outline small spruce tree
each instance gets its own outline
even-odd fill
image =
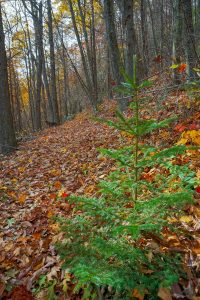
[[[134,291],[147,294],[147,299],[157,299],[157,293],[160,286],[169,286],[178,281],[182,271],[180,255],[173,256],[168,252],[152,246],[150,240],[163,241],[162,231],[166,228],[172,231],[178,230],[170,222],[170,218],[180,213],[184,205],[193,201],[193,188],[195,184],[195,173],[189,169],[187,165],[175,165],[176,156],[185,152],[186,146],[176,145],[166,149],[161,149],[141,143],[142,138],[153,131],[169,125],[172,120],[168,119],[160,122],[153,120],[144,120],[140,118],[140,100],[138,93],[152,83],[145,81],[141,84],[137,84],[136,75],[136,63],[134,63],[134,75],[133,80],[124,74],[125,81],[119,89],[122,93],[133,94],[133,101],[131,105],[135,115],[128,119],[118,112],[119,122],[106,121],[109,125],[121,130],[125,131],[133,136],[133,145],[118,150],[108,149],[101,149],[101,153],[110,157],[116,161],[116,170],[110,174],[106,180],[100,182],[100,192],[97,198],[92,198],[73,196],[65,200],[75,204],[74,213],[72,217],[68,219],[58,218],[63,232],[65,233],[66,239],[57,245],[60,256],[65,260],[64,268],[68,268],[77,281],[76,290],[83,289],[83,299],[134,299]],[[152,180],[144,176],[146,170],[154,167],[158,170]]]

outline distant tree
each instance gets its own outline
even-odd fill
[[[117,36],[114,19],[114,4],[113,0],[104,0],[104,17],[106,25],[106,31],[107,39],[109,47],[109,51],[111,60],[112,71],[114,80],[115,80],[118,85],[122,82],[122,77],[120,73],[121,62],[120,53],[117,40]]]
[[[139,55],[139,54],[136,35],[134,25],[134,20],[133,15],[134,11],[133,7],[134,1],[132,0],[117,0],[117,2],[122,18],[122,22],[124,35],[125,43],[125,69],[127,74],[131,77],[133,76],[133,55],[135,54]]]
[[[30,0],[28,1],[22,0],[24,6],[31,16],[33,20],[33,24],[35,33],[35,51],[36,57],[34,57],[34,62],[31,63],[36,66],[36,76],[34,84],[35,85],[34,89],[33,118],[33,128],[36,130],[41,130],[42,126],[41,113],[41,105],[42,99],[41,95],[42,89],[42,79],[43,65],[44,65],[43,61],[44,57],[43,52],[43,4],[40,0],[38,4],[36,0]],[[28,5],[28,4],[30,4],[30,9]],[[33,56],[32,59],[33,61]]]
[[[192,1],[190,0],[181,0],[182,7],[184,20],[184,36],[185,52],[187,67],[187,71],[188,79],[191,80],[196,79],[197,75],[195,71],[194,72],[194,68],[197,64],[198,57],[197,55],[195,43],[194,29],[193,20],[193,12]]]
[[[50,120],[47,120],[52,124],[59,124],[60,120],[59,119],[59,113],[58,102],[56,84],[56,78],[55,59],[54,41],[53,30],[52,13],[52,9],[51,0],[47,0],[48,23],[48,34],[49,38],[50,54],[50,71],[51,69],[50,76],[50,87],[51,95],[50,95],[52,107],[53,111],[51,111],[51,116]]]
[[[175,65],[179,65],[181,62],[182,50],[183,46],[182,42],[183,38],[182,34],[183,30],[183,20],[182,13],[181,0],[177,0],[173,2],[173,62]],[[180,75],[177,68],[175,68],[173,74],[175,83],[178,84],[180,83]]]
[[[0,3],[0,152],[4,154],[6,154],[12,152],[16,146],[16,141],[12,115],[10,99],[8,80],[7,65],[7,60],[5,46],[5,39],[4,35],[2,18],[1,5],[1,1]]]
[[[147,20],[147,7],[146,2],[145,0],[141,0],[140,10],[141,20],[141,26],[142,44],[142,54],[144,69],[144,75],[147,75],[148,73],[148,63],[149,59],[148,54],[148,30],[147,25],[148,27]]]
[[[74,31],[77,41],[80,53],[85,79],[86,84],[88,93],[88,97],[91,105],[94,111],[96,111],[98,100],[97,72],[96,57],[96,40],[94,16],[94,4],[91,0],[88,7],[86,0],[83,5],[80,0],[77,1],[77,6],[74,1],[68,0],[68,3],[72,21]],[[79,25],[77,21],[77,12],[80,17],[81,31],[79,29]],[[88,11],[90,15],[89,25],[87,23]],[[83,48],[85,43],[85,49]]]
[[[193,20],[193,9],[191,0],[177,0],[172,4],[174,5],[173,9],[174,15],[174,23],[173,30],[174,28],[173,43],[173,55],[174,63],[178,65],[182,62],[184,56],[187,66],[187,76],[189,81],[196,79],[196,73],[194,69],[197,64],[198,57],[197,55],[195,42],[195,38]],[[179,83],[180,79],[177,70],[179,69],[174,69],[174,78],[176,83]],[[184,54],[182,49],[184,48]]]

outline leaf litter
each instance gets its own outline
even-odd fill
[[[57,201],[58,197],[65,199],[71,194],[79,194],[94,195],[97,191],[97,183],[109,173],[114,167],[112,160],[99,155],[98,148],[117,148],[132,143],[132,137],[127,137],[104,124],[95,121],[88,112],[82,112],[73,120],[69,121],[58,127],[46,129],[36,135],[34,140],[21,143],[18,150],[8,158],[0,157],[0,208],[1,212],[0,223],[0,299],[48,299],[48,293],[54,291],[59,299],[65,299],[63,295],[67,293],[69,299],[81,299],[81,295],[73,295],[73,285],[71,275],[61,269],[62,264],[54,248],[54,243],[63,238],[58,226],[52,218],[55,214],[70,217],[73,207],[65,201]],[[182,235],[178,236],[166,229],[162,234],[162,239],[158,240],[153,235],[140,243],[144,246],[161,251],[173,251],[182,253],[185,257],[185,269],[188,276],[188,280],[172,287],[171,291],[165,288],[160,288],[158,295],[162,300],[173,299],[189,299],[198,300],[200,295],[200,225],[199,221],[200,211],[200,187],[196,187],[196,203],[185,208],[184,215],[169,221],[182,228]],[[144,118],[149,118],[157,114],[161,119],[170,116],[173,109],[180,117],[173,127],[159,130],[159,134],[151,135],[151,139],[147,138],[153,144],[164,146],[174,143],[200,146],[199,135],[199,120],[200,114],[197,110],[190,114],[186,122],[181,113],[184,105],[188,100],[184,93],[180,92],[175,95],[171,94],[162,105],[166,109],[161,109],[159,115],[157,100],[153,100],[151,109],[145,108],[140,112]],[[188,150],[186,154],[176,158],[181,164],[190,163],[192,169],[197,172],[197,177],[200,178],[200,160],[199,150]],[[109,119],[113,119],[116,106],[113,101],[108,101],[101,106],[100,115]],[[145,175],[150,180],[158,170],[149,170]],[[136,289],[132,295],[137,299],[144,299],[142,295]],[[38,289],[37,296],[33,297],[32,291]],[[149,256],[153,255],[150,250]]]

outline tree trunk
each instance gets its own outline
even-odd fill
[[[57,124],[59,124],[59,114],[58,103],[56,85],[56,81],[55,62],[54,43],[53,32],[52,15],[52,11],[51,0],[47,0],[48,20],[49,37],[50,53],[50,65],[51,73],[50,77],[51,101],[52,106],[53,110],[53,119],[49,121],[54,125]]]
[[[113,74],[114,79],[118,85],[123,81],[122,77],[120,73],[121,64],[119,48],[118,47],[117,38],[114,20],[114,13],[113,0],[104,0],[104,16],[106,25],[106,29],[107,37],[109,48],[112,68]]]
[[[40,131],[42,127],[41,118],[41,99],[42,83],[42,79],[43,59],[43,19],[42,0],[39,4],[38,10],[35,9],[35,5],[31,2],[32,6],[32,15],[34,24],[35,34],[36,64],[37,68],[36,69],[36,89],[34,97],[35,102],[34,121],[34,129],[38,131],[39,129]]]
[[[197,79],[197,75],[193,68],[195,68],[198,59],[196,51],[195,43],[194,30],[193,22],[192,7],[192,1],[190,0],[181,0],[182,7],[183,11],[184,21],[184,35],[185,51],[187,67],[187,76],[189,81],[195,80]]]
[[[92,73],[93,89],[94,97],[96,104],[98,101],[98,84],[97,71],[97,67],[96,50],[96,40],[95,23],[95,18],[94,5],[94,1],[92,0],[90,0],[91,8],[91,42],[92,40],[91,47],[91,56],[92,62],[91,60],[92,66]]]
[[[142,54],[143,58],[144,74],[146,77],[148,74],[148,60],[149,62],[148,53],[148,41],[147,26],[146,7],[146,2],[145,0],[141,0],[141,24],[142,42]]]
[[[11,108],[9,90],[8,80],[7,65],[7,60],[5,46],[5,39],[3,30],[3,26],[1,8],[1,1],[0,3],[0,54],[1,52],[0,59],[0,92],[1,90],[0,97],[0,152],[4,154],[10,153],[11,152],[15,149],[16,145],[15,131],[14,130],[12,113],[11,112]]]
[[[173,7],[173,64],[178,65],[181,63],[182,50],[182,38],[183,22],[182,9],[181,4],[181,0],[177,0],[172,4],[174,4]],[[176,84],[180,84],[181,82],[180,73],[179,75],[178,70],[176,67],[173,72],[174,81]]]
[[[76,18],[73,6],[72,0],[68,0],[68,2],[72,19],[73,26],[74,30],[77,40],[80,52],[83,68],[86,80],[87,87],[88,89],[90,102],[94,111],[96,111],[97,99],[94,99],[93,91],[92,72],[90,62],[89,63],[90,58],[90,54],[89,53],[87,49],[89,47],[87,44],[88,42],[87,37],[87,33],[85,25],[84,17],[82,14],[82,9],[79,5],[79,10],[81,18],[83,29],[84,36],[86,45],[87,57],[86,57],[85,53],[81,39],[78,29],[76,21]]]
[[[154,43],[154,50],[155,56],[158,56],[159,52],[158,51],[158,45],[156,35],[155,26],[153,13],[152,8],[152,2],[151,4],[150,0],[147,0],[148,2],[149,9],[151,22],[152,30],[153,39]]]
[[[123,27],[125,36],[125,69],[127,74],[132,78],[133,74],[133,55],[135,54],[139,55],[138,51],[137,50],[137,41],[134,27],[133,18],[133,0],[119,0],[117,1],[120,11],[121,11]]]

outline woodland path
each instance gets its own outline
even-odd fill
[[[54,274],[60,271],[60,267],[52,243],[56,242],[60,237],[57,224],[52,220],[52,216],[57,215],[69,215],[71,208],[66,201],[58,201],[57,196],[63,197],[72,193],[81,194],[85,193],[89,195],[94,193],[97,182],[108,174],[112,166],[111,161],[100,156],[97,150],[98,147],[106,148],[119,146],[119,138],[116,130],[114,130],[103,124],[96,122],[85,113],[82,113],[73,120],[67,122],[61,126],[47,129],[38,134],[36,134],[32,140],[21,143],[17,151],[9,157],[3,157],[0,162],[0,191],[1,195],[0,208],[1,213],[0,220],[0,297],[1,300],[1,292],[5,288],[4,283],[17,284],[23,284],[30,289],[34,283],[42,273],[44,266],[47,266],[45,270],[53,270]]]

